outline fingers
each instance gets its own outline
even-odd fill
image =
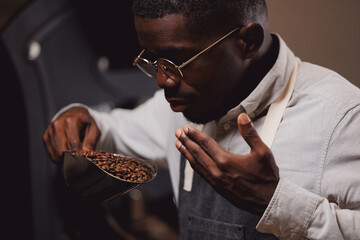
[[[238,117],[237,121],[238,125],[238,129],[243,138],[247,143],[250,146],[251,150],[256,152],[259,149],[263,148],[265,146],[266,148],[266,146],[261,139],[253,125],[250,119],[246,113],[241,113]]]
[[[50,125],[47,130],[45,132],[43,136],[43,143],[46,151],[50,157],[52,161],[57,162],[57,156],[56,158],[55,154],[54,150],[52,146],[53,146],[53,142],[51,137],[52,133],[52,129]]]
[[[65,139],[61,139],[64,141],[66,141],[66,150],[70,150],[75,151],[80,150],[81,146],[80,137],[81,131],[79,131],[77,122],[72,119],[69,119],[65,120],[66,125],[63,129],[63,130],[65,133]],[[58,146],[61,147],[61,145]]]
[[[175,143],[177,148],[182,154],[186,159],[188,159],[191,165],[196,171],[210,180],[211,180],[213,175],[218,171],[216,164],[212,158],[205,152],[199,144],[188,137],[182,129],[178,129],[175,133],[179,140]]]
[[[67,149],[67,144],[65,140],[66,139],[66,135],[64,131],[57,131],[58,127],[55,123],[51,123],[43,136],[43,141],[45,148],[45,149],[53,162],[57,163],[59,162],[63,152]]]
[[[95,123],[92,123],[87,129],[85,133],[84,140],[83,139],[82,149],[87,150],[93,150],[101,134],[99,129]]]
[[[217,159],[220,157],[221,153],[222,148],[221,148],[215,140],[203,132],[191,126],[185,126],[184,129],[185,134],[193,141],[197,143],[212,159]]]
[[[80,108],[72,108],[59,116],[58,118],[51,123],[49,125],[43,136],[43,140],[45,148],[50,157],[52,161],[59,162],[65,150],[79,150],[82,148],[88,150],[93,149],[97,142],[100,136],[100,131],[92,118],[86,109]]]

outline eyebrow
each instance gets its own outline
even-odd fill
[[[167,57],[174,57],[174,56],[179,54],[179,53],[183,54],[187,54],[192,52],[190,48],[184,47],[170,46],[166,46],[168,47],[163,47],[155,49],[156,51],[157,52],[152,52],[146,49],[146,51],[152,55],[156,56]]]
[[[172,53],[182,52],[190,49],[184,47],[170,46],[166,46],[168,47],[164,47],[157,49],[159,53],[165,54]]]

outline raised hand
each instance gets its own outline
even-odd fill
[[[271,151],[262,141],[248,116],[244,113],[239,115],[237,122],[240,133],[251,149],[250,153],[245,155],[240,155],[232,153],[221,148],[213,138],[191,126],[184,126],[183,129],[179,129],[174,133],[178,139],[176,143],[176,147],[189,161],[193,169],[207,180],[218,193],[222,195],[238,207],[261,215],[265,210],[275,190],[279,180],[279,171]]]

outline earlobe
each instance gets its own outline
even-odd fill
[[[242,51],[242,57],[245,59],[252,58],[258,51],[262,45],[262,44],[264,40],[264,30],[260,24],[256,22],[252,22],[242,27],[239,33],[239,40],[241,45]]]

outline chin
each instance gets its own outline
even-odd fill
[[[196,118],[189,117],[184,114],[185,118],[189,121],[196,124],[205,124],[213,120],[210,119]]]
[[[205,124],[214,120],[216,120],[222,117],[224,114],[208,112],[209,113],[196,114],[192,114],[186,111],[184,112],[183,113],[184,117],[189,121],[193,123],[200,124]],[[196,112],[199,113],[200,111]]]

